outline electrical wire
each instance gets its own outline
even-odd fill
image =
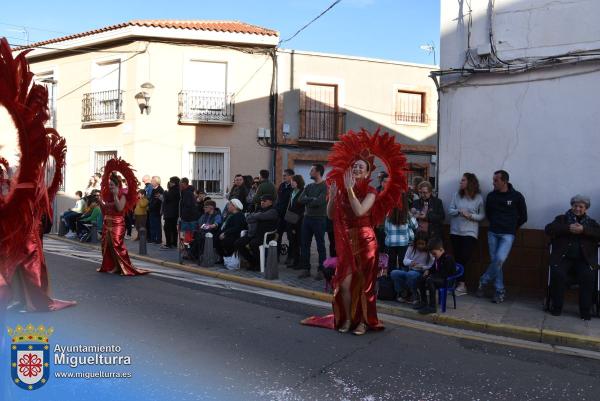
[[[304,30],[309,26],[316,21],[342,1],[343,0],[337,0],[333,2],[333,3],[317,16],[310,21],[294,33],[293,35],[286,39],[282,40],[279,41],[278,47],[282,44],[290,41],[293,39]]]
[[[53,30],[42,28],[29,26],[23,25],[14,24],[2,22],[0,22],[0,26],[1,25],[9,26],[19,28],[24,28],[30,30],[40,31],[53,33],[68,34],[68,32]]]
[[[113,73],[120,69],[120,65],[129,61],[138,55],[146,53],[149,47],[149,43],[147,43],[145,49],[137,52],[137,53],[132,55],[124,60],[120,61],[119,66],[100,77],[93,77],[79,85],[74,88],[56,99],[58,101],[75,92],[89,83],[93,81],[98,78],[103,78]]]

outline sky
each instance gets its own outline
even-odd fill
[[[74,1],[54,0],[4,1],[0,18],[0,35],[8,38],[11,44],[24,44],[85,31],[136,19],[221,20],[238,20],[279,31],[282,39],[288,38],[305,24],[325,10],[334,0],[113,0]],[[343,0],[292,40],[281,46],[292,49],[352,55],[427,64],[433,64],[434,56],[421,49],[420,45],[433,44],[439,61],[439,10],[440,0]]]

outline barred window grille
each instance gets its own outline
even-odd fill
[[[396,102],[395,119],[396,123],[401,123],[405,122],[412,123],[428,123],[428,117],[426,113],[425,93],[398,90],[396,97]]]
[[[224,167],[225,159],[223,153],[211,152],[189,152],[191,170],[190,174],[193,186],[198,189],[203,191],[210,195],[224,195]]]
[[[337,140],[340,133],[344,132],[344,127],[345,113],[339,111],[338,98],[338,85],[318,84],[308,83],[306,89],[302,94],[300,115],[301,119],[300,140],[332,142]]]
[[[98,173],[103,174],[106,163],[111,159],[117,157],[117,151],[95,151],[94,169],[94,173]]]

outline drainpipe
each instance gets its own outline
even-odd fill
[[[278,95],[277,76],[278,72],[277,65],[277,50],[273,49],[270,54],[272,59],[272,80],[271,84],[269,105],[270,119],[270,129],[271,165],[271,170],[274,183],[278,175],[276,171],[277,150],[277,134],[276,130],[277,126],[277,117],[278,109],[277,111]]]
[[[438,80],[435,74],[433,72],[428,76],[434,81],[437,91],[438,95],[437,104],[437,133],[436,156],[435,179],[435,191],[437,196],[439,196],[439,179],[440,153],[440,130],[441,124],[440,119],[441,113],[440,108],[442,91]]]

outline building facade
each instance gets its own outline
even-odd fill
[[[269,168],[272,150],[257,143],[257,129],[270,127],[269,101],[272,78],[273,50],[278,40],[278,32],[238,22],[185,21],[133,21],[128,23],[36,44],[28,59],[37,81],[49,87],[52,123],[67,140],[68,148],[64,192],[71,200],[75,191],[84,189],[91,174],[101,172],[107,160],[115,156],[122,157],[135,167],[139,180],[145,174],[161,176],[164,187],[170,176],[189,177],[197,188],[203,189],[218,201],[223,201],[226,190],[230,186],[233,172],[244,171],[256,174],[260,168]],[[71,206],[69,202],[59,205],[59,211]]]
[[[325,163],[331,146],[344,131],[363,128],[373,131],[379,127],[395,135],[407,154],[410,168],[409,178],[418,175],[434,179],[437,134],[437,91],[428,73],[437,67],[384,60],[278,49],[279,36],[276,31],[240,22],[143,20],[125,23],[33,44],[27,57],[36,81],[48,87],[51,118],[48,124],[56,128],[67,140],[68,149],[63,187],[59,193],[56,211],[60,213],[72,206],[75,191],[85,189],[91,174],[102,173],[106,161],[115,156],[122,157],[134,166],[139,180],[144,174],[161,176],[164,188],[170,176],[189,177],[196,188],[204,189],[222,208],[235,173],[257,175],[260,169],[269,169],[279,183],[283,169],[292,168],[307,178],[311,163]],[[2,127],[8,127],[10,123],[0,115]]]
[[[516,243],[506,266],[505,279],[508,285],[527,288],[545,288],[547,261],[547,240],[542,232],[546,224],[569,208],[569,199],[576,193],[587,193],[592,199],[591,216],[598,219],[600,214],[594,205],[600,198],[600,186],[596,185],[596,175],[600,165],[596,150],[600,144],[600,115],[596,101],[600,70],[598,51],[600,47],[600,28],[596,22],[600,11],[600,2],[579,0],[564,2],[545,0],[441,1],[441,68],[439,176],[439,194],[447,206],[457,188],[461,175],[465,172],[477,173],[485,193],[490,191],[493,172],[500,169],[508,171],[515,188],[523,193],[528,204],[529,220],[518,234]],[[481,241],[479,264],[470,274],[473,282],[485,266],[487,255],[484,230]]]
[[[277,56],[278,78],[278,98],[276,136],[277,145],[276,172],[290,167],[307,178],[312,163],[325,163],[331,146],[342,132],[364,128],[373,132],[379,127],[384,131],[394,134],[406,153],[411,171],[407,176],[419,175],[429,178],[435,177],[435,160],[437,133],[437,93],[435,84],[428,76],[435,66],[330,54],[290,50],[279,50]]]

